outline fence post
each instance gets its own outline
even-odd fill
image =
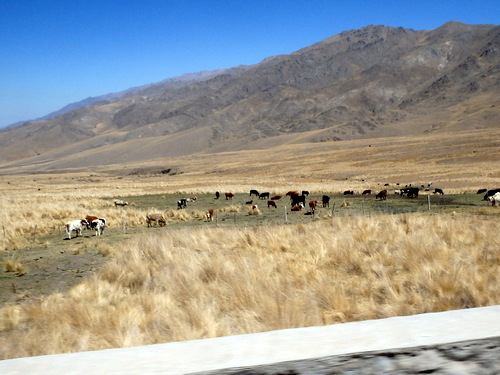
[[[289,222],[287,220],[287,207],[285,204],[284,209],[284,213],[285,223]]]
[[[126,234],[126,220],[124,216],[122,216],[122,230],[123,234]]]
[[[430,195],[427,195],[428,210],[430,211],[431,209],[430,199]]]

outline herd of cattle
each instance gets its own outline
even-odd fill
[[[73,220],[66,223],[65,226],[68,239],[71,239],[72,232],[75,232],[77,237],[82,235],[84,229],[91,230],[95,230],[95,236],[101,236],[106,226],[106,219],[93,216],[86,216],[86,218],[81,220]],[[268,192],[259,193],[258,190],[252,189],[250,192],[250,199],[244,203],[250,205],[254,210],[258,205],[254,203],[253,197],[262,200],[267,201],[267,208],[277,208],[276,202],[282,199],[283,195],[272,195]],[[309,191],[289,191],[284,195],[290,199],[291,211],[301,211],[306,208],[306,202],[309,195]],[[485,193],[483,200],[490,202],[492,206],[500,206],[500,189],[479,189],[476,194],[481,194]],[[148,213],[146,216],[146,223],[148,227],[154,226],[166,226],[166,220],[162,214],[158,213]],[[394,190],[395,195],[404,196],[408,198],[418,198],[420,189],[412,186]],[[197,197],[183,198],[177,202],[177,209],[185,209],[188,202],[195,202]],[[320,203],[316,200],[309,200],[307,204],[309,208],[308,214],[313,214]],[[213,221],[216,214],[216,210],[210,209],[205,212],[205,217],[207,221]],[[375,194],[375,199],[383,200],[387,199],[388,191],[384,189]],[[322,208],[330,207],[330,196],[326,195],[322,195],[321,200]],[[232,200],[236,194],[227,191],[224,195],[226,200]],[[128,206],[127,202],[115,200],[115,206]],[[432,193],[443,195],[444,193],[442,189],[436,188]],[[343,192],[344,196],[354,195],[354,191],[348,190]],[[372,194],[372,190],[365,190],[361,193],[364,196]],[[220,192],[215,192],[215,199],[219,199],[221,196]]]

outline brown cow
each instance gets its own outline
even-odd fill
[[[274,195],[276,196],[272,196],[271,199],[272,200],[279,200],[283,197],[280,195]]]
[[[272,207],[277,208],[277,207],[276,203],[272,200],[268,200],[267,205],[268,208]]]
[[[304,207],[302,203],[300,203],[296,205],[292,207],[291,206],[291,211],[301,211]]]
[[[209,209],[206,213],[205,215],[207,219],[207,221],[213,221],[215,214],[215,210],[213,209]]]
[[[146,219],[147,227],[151,227],[153,223],[157,223],[155,224],[159,226],[164,226],[166,225],[166,221],[162,214],[156,213],[149,213],[146,215]]]
[[[291,197],[299,195],[299,192],[297,191],[290,191],[286,193],[286,196],[289,196],[291,199]]]
[[[387,198],[387,190],[383,190],[381,191],[377,194],[376,195],[375,199],[386,200]]]
[[[225,196],[226,200],[232,200],[232,199],[234,196],[234,194],[230,192],[226,193],[225,192]]]
[[[318,203],[317,200],[311,200],[310,202],[309,200],[309,205],[310,211],[314,213],[314,212],[316,208]]]

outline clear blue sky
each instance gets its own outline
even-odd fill
[[[270,56],[290,53],[343,31],[359,28],[372,24],[423,30],[434,29],[449,21],[458,21],[470,24],[500,24],[500,0],[415,0],[411,1],[345,0],[278,0],[228,1],[112,0],[1,0],[0,5],[0,128],[15,122],[37,118],[84,98],[106,94],[188,73],[257,63]]]

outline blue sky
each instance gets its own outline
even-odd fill
[[[500,0],[474,0],[393,1],[363,0],[359,1],[315,0],[301,1],[287,0],[219,1],[99,0],[1,0],[0,5],[0,127],[43,116],[68,104],[92,96],[98,96],[188,73],[257,63],[270,56],[289,53],[310,45],[343,31],[360,28],[371,24],[425,30],[434,29],[449,21],[458,21],[470,24],[500,24]]]

